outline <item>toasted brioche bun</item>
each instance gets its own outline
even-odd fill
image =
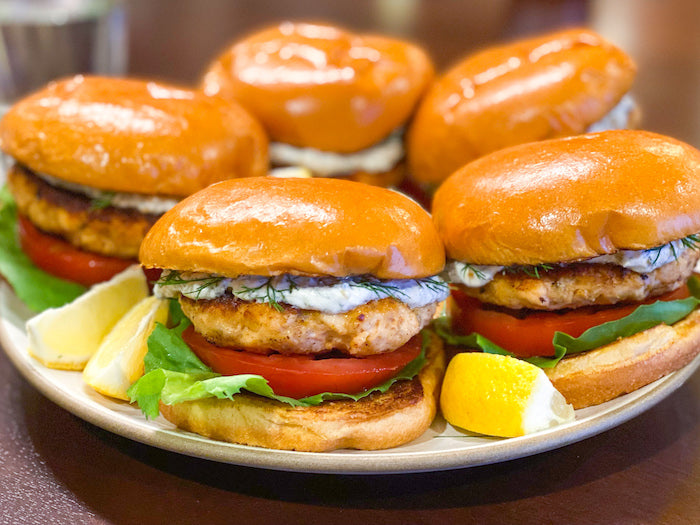
[[[696,309],[684,319],[670,326],[663,324],[591,351],[566,357],[553,368],[544,370],[553,384],[576,409],[599,404],[635,390],[687,365],[700,353],[700,310]]]
[[[178,427],[211,438],[241,444],[277,449],[322,452],[343,448],[371,450],[395,447],[413,440],[425,432],[435,417],[439,390],[445,368],[445,358],[441,340],[433,335],[426,353],[427,363],[415,379],[396,383],[385,393],[375,393],[356,401],[350,400],[328,401],[314,407],[292,407],[283,403],[246,393],[237,394],[231,400],[210,398],[171,405],[160,404],[161,414]]]
[[[403,125],[412,113],[418,100],[433,77],[433,66],[425,52],[418,47],[403,41],[382,36],[356,35],[331,25],[285,22],[253,34],[224,51],[211,65],[203,78],[202,87],[205,93],[239,101],[262,122],[272,140],[297,146],[337,152],[355,152],[375,144]]]
[[[178,196],[186,196],[216,181],[234,177],[264,175],[267,170],[267,140],[261,125],[238,105],[209,97],[195,91],[140,80],[78,76],[52,83],[15,104],[0,121],[0,145],[3,151],[34,171],[103,190]]]
[[[423,184],[437,184],[470,160],[508,146],[533,141],[582,133],[592,124],[607,114],[630,88],[636,73],[636,66],[625,53],[593,32],[585,29],[571,29],[491,48],[469,56],[460,62],[434,83],[421,102],[408,132],[407,151],[411,176]]]
[[[148,233],[141,247],[140,260],[145,266],[212,273],[226,276],[287,274],[344,276],[370,274],[382,279],[426,277],[440,272],[444,264],[444,250],[430,217],[417,203],[394,191],[344,180],[326,179],[258,177],[225,181],[211,186],[182,201],[163,216]]]
[[[700,151],[669,137],[642,131],[616,130],[521,145],[496,152],[471,162],[448,178],[436,193],[433,202],[433,217],[450,258],[473,264],[502,265],[570,262],[616,252],[622,249],[639,250],[658,246],[700,232]]]

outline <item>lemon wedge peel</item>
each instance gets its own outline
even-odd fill
[[[147,351],[147,340],[157,321],[165,325],[168,315],[168,301],[151,296],[142,300],[130,309],[116,324],[112,330],[108,333],[95,353],[88,362],[83,371],[83,378],[86,383],[98,392],[107,396],[128,401],[127,390],[144,372],[143,358]]]
[[[85,293],[70,303],[58,308],[48,309],[28,320],[26,324],[29,354],[47,367],[68,370],[82,370],[91,356],[95,353],[103,339],[116,323],[134,305],[148,295],[148,288],[145,276],[140,266],[133,265],[104,283],[96,284]]]
[[[524,361],[508,356],[473,352],[457,354],[450,362],[444,377],[440,401],[443,416],[453,426],[481,434],[503,437],[516,437],[546,429],[574,419],[574,409],[553,386],[542,369]]]

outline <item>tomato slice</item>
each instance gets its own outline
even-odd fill
[[[456,306],[453,321],[454,329],[463,334],[478,333],[505,349],[520,357],[553,356],[555,352],[552,343],[555,331],[561,331],[576,338],[588,329],[594,326],[619,319],[632,313],[642,302],[617,306],[593,306],[567,310],[560,312],[532,312],[518,318],[502,310],[485,309],[483,303],[469,296],[458,288],[451,291]],[[659,300],[669,301],[688,297],[690,293],[686,285],[672,292],[644,302],[649,303]]]
[[[20,244],[23,250],[37,267],[55,276],[87,286],[108,280],[137,261],[99,255],[81,250],[55,236],[44,233],[37,229],[26,217],[18,215],[18,228]]]
[[[349,357],[315,359],[311,356],[293,356],[277,354],[266,355],[216,346],[210,343],[190,326],[182,334],[183,340],[201,360],[214,371],[223,375],[254,374],[264,377],[277,395],[292,397],[297,399],[325,392],[355,394],[379,385],[393,377],[407,364],[418,356],[421,350],[421,336],[415,336],[406,344],[395,351],[384,354],[361,358]]]

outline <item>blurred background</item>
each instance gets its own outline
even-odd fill
[[[96,428],[57,407],[11,370],[10,362],[0,355],[5,404],[0,404],[0,423],[6,439],[0,450],[0,523],[95,523],[157,523],[164,516],[181,522],[238,523],[296,523],[331,521],[335,523],[461,522],[676,523],[698,523],[698,473],[700,469],[698,410],[700,383],[698,374],[668,399],[631,421],[601,435],[555,451],[502,464],[452,472],[390,477],[315,476],[235,467],[182,456],[139,444]],[[330,21],[358,31],[381,32],[410,39],[424,45],[441,71],[469,53],[486,46],[567,26],[586,25],[620,46],[637,61],[638,74],[633,91],[644,112],[644,128],[674,136],[700,148],[700,0],[121,0],[0,0],[0,101],[13,98],[50,78],[84,70],[195,85],[211,60],[229,43],[264,25],[285,19]]]
[[[453,0],[355,0],[349,1],[295,0],[0,0],[0,92],[5,102],[44,83],[46,79],[80,71],[133,75],[195,85],[210,60],[230,42],[264,25],[286,19],[327,20],[358,31],[374,31],[409,38],[426,47],[440,71],[467,54],[487,45],[575,24],[588,26],[619,45],[637,61],[639,74],[633,91],[644,111],[644,127],[675,136],[700,147],[700,8],[697,0],[493,0],[489,1]]]
[[[128,57],[131,74],[187,83],[195,83],[211,58],[230,42],[265,24],[284,19],[328,20],[361,31],[378,31],[411,39],[426,47],[440,71],[472,51],[494,43],[566,26],[583,25],[590,27],[620,46],[637,61],[639,71],[633,92],[640,102],[644,112],[644,127],[675,136],[698,147],[700,142],[700,3],[696,0],[492,0],[488,1],[458,0],[354,0],[350,1],[300,0],[292,1],[246,0],[133,0],[125,2],[130,34]]]

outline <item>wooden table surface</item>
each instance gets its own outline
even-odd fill
[[[5,354],[0,351],[0,524],[91,523],[147,524],[156,523],[281,523],[386,524],[403,523],[522,523],[613,524],[700,523],[700,372],[659,404],[634,419],[604,433],[557,450],[501,464],[443,472],[373,476],[318,475],[260,470],[191,458],[130,441],[86,423],[45,398],[17,373]],[[489,2],[396,0],[331,2],[323,1],[134,0],[127,3],[130,25],[130,71],[135,75],[194,84],[210,58],[229,41],[265,23],[285,18],[329,20],[360,30],[370,29],[412,38],[425,46],[441,69],[468,52],[489,43],[563,26],[588,25],[619,44],[634,57],[640,68],[634,91],[645,112],[644,127],[700,145],[700,3],[693,0],[555,1],[494,1]]]

